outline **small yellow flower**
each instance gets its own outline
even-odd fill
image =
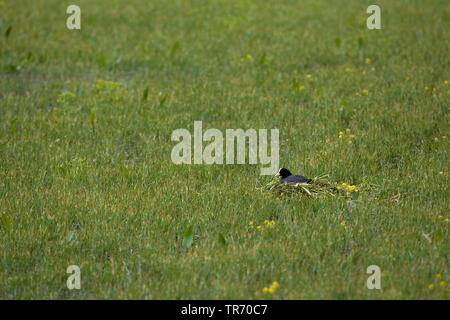
[[[351,192],[356,190],[356,186],[352,185],[351,184],[348,188],[349,191]]]
[[[444,221],[448,223],[449,222],[450,222],[449,218],[446,218]]]
[[[439,219],[443,219],[443,216],[441,215],[438,216]]]
[[[299,90],[304,90],[305,88],[305,86],[301,85],[303,86],[299,86]]]
[[[370,64],[371,63],[371,59],[370,58],[366,58],[365,60],[366,64]]]
[[[440,283],[439,283],[441,287],[444,287],[446,283],[444,282],[446,281],[440,281]]]
[[[244,60],[244,58],[240,58],[240,62],[243,62]]]
[[[341,190],[341,187],[339,186],[336,187],[338,188],[336,189]]]
[[[270,222],[268,220],[264,220],[264,224],[268,224]]]
[[[430,290],[434,289],[434,285],[433,284],[429,284],[428,287]]]
[[[348,127],[346,130],[347,134],[348,133],[351,131]]]
[[[270,294],[274,293],[279,284],[277,281],[275,281],[268,287],[264,287],[263,290],[264,293],[272,293]]]
[[[438,89],[435,88],[433,88],[433,92],[434,92]]]
[[[363,94],[367,94],[366,95],[368,94],[368,90],[366,89],[364,89],[362,90]]]
[[[346,68],[345,69],[346,72],[350,72],[351,70],[352,69],[348,67]]]
[[[359,96],[360,96],[360,93],[357,93],[354,95]]]
[[[446,84],[448,84],[448,80],[444,80],[444,84],[448,85]]]
[[[258,224],[257,229],[261,229],[261,226],[259,225]]]
[[[446,136],[442,136],[442,139],[446,139],[447,137]]]
[[[270,225],[274,225],[275,223],[275,221],[273,219],[270,223]]]
[[[348,144],[352,144],[352,140],[348,140]]]
[[[441,172],[439,172],[440,175],[444,175],[443,174],[442,170]]]
[[[308,79],[312,77],[312,75],[311,74],[307,74],[306,76]]]
[[[428,88],[430,87],[426,86],[424,88],[426,91],[430,89]]]
[[[435,142],[438,142],[439,140],[436,136],[434,139]]]
[[[247,54],[247,59],[252,60],[253,58],[251,54]]]
[[[344,181],[341,185],[344,187],[348,186],[347,185]]]
[[[327,152],[325,151],[323,151],[322,154],[323,156],[327,156]]]
[[[353,134],[352,133],[349,137],[353,139],[357,136]]]
[[[252,221],[248,224],[251,226],[253,226],[253,221]]]
[[[348,196],[351,194],[347,191],[346,194]]]
[[[342,221],[340,224],[340,225],[345,227],[346,226],[345,221]]]
[[[441,277],[441,274],[438,273],[434,276],[438,279],[442,278]]]
[[[375,71],[377,69],[375,67],[371,67],[371,71]]]

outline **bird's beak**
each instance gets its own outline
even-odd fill
[[[273,176],[278,177],[280,176],[280,173],[278,172]]]

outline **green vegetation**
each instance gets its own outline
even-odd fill
[[[278,0],[262,1],[235,0],[99,1],[77,0],[81,10],[81,30],[67,30],[65,9],[73,2],[53,0],[2,0],[0,10],[0,299],[75,299],[79,298],[214,299],[417,299],[449,299],[449,114],[449,3],[445,0],[377,1],[381,8],[382,30],[368,30],[366,9],[373,1]],[[192,131],[194,120],[201,120],[206,128],[280,129],[280,166],[312,178],[326,173],[333,186],[374,186],[360,191],[360,196],[280,197],[260,189],[274,178],[259,175],[261,165],[174,165],[171,160],[171,132],[181,127]],[[368,290],[366,268],[372,264],[381,267],[381,290]],[[67,290],[68,265],[81,266],[81,290]]]

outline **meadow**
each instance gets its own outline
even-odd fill
[[[0,299],[449,299],[449,240],[449,74],[450,4],[445,0],[420,1],[230,0],[105,1],[1,0],[0,9]],[[334,186],[356,186],[351,196],[285,197],[263,188],[276,178],[260,175],[260,164],[176,165],[171,160],[171,133],[180,127],[192,131],[194,121],[202,121],[204,129],[280,129],[280,166],[312,178],[324,174]],[[66,7],[76,3],[81,9],[81,30],[66,29]],[[374,2],[381,7],[381,30],[368,30],[366,8]],[[366,269],[373,264],[381,269],[381,290],[368,290]],[[67,290],[68,265],[81,267],[81,290]]]

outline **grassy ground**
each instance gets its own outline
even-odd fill
[[[349,299],[449,298],[449,187],[448,183],[449,119],[449,1],[376,1],[381,7],[382,30],[366,29],[366,8],[374,1],[255,1],[233,0],[198,1],[190,0],[151,1],[129,0],[75,1],[81,8],[81,31],[67,30],[65,10],[73,1],[45,0],[2,0],[0,10],[0,298],[140,298],[157,299],[198,298]],[[280,165],[310,177],[326,173],[335,186],[344,182],[360,188],[357,201],[345,197],[285,198],[260,188],[273,178],[259,175],[260,165],[174,165],[171,160],[171,132],[178,128],[193,130],[193,120],[203,120],[203,127],[220,129],[280,128]],[[66,268],[73,264],[81,267],[81,290],[68,291]],[[368,265],[381,267],[381,290],[367,290]],[[278,282],[272,293],[262,289]]]

